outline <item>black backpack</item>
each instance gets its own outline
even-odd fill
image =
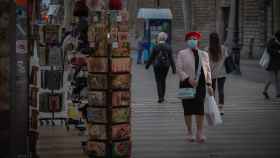
[[[155,60],[154,66],[169,67],[170,65],[170,63],[167,50],[161,47],[156,48],[159,50],[156,50],[160,52],[159,53]]]

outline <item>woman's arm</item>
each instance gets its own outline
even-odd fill
[[[152,49],[152,53],[150,57],[149,56],[149,61],[148,59],[146,66],[146,68],[147,70],[154,61],[157,53],[158,52],[157,47],[156,47]]]
[[[277,55],[279,50],[278,48],[277,50],[276,41],[275,43],[274,39],[273,39],[269,41],[267,45],[267,50],[268,54],[270,54],[272,56]]]
[[[189,78],[190,76],[184,72],[183,67],[184,66],[183,57],[181,53],[179,52],[177,57],[176,60],[176,67],[177,73],[181,81],[183,81]]]
[[[171,66],[172,70],[175,75],[176,72],[176,66],[174,61],[172,48],[169,48],[168,54]]]
[[[206,84],[209,86],[213,85],[212,84],[211,70],[209,57],[208,53],[205,52],[205,57],[206,67],[207,71],[206,69],[207,75],[207,77]]]

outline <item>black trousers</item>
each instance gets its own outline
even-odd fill
[[[221,77],[223,78],[212,79],[212,87],[215,93],[216,87],[216,86],[218,87],[219,103],[220,104],[224,104],[224,86],[226,79],[225,77]]]
[[[169,67],[165,67],[157,66],[159,67],[154,67],[155,78],[157,86],[158,97],[161,101],[162,98],[163,100],[165,96],[166,86],[166,80],[169,69]]]

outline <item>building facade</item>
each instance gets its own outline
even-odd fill
[[[222,42],[227,41],[229,45],[228,39],[233,30],[229,19],[235,18],[231,14],[231,9],[235,0],[133,0],[134,1],[128,1],[129,10],[132,16],[136,17],[136,13],[139,8],[152,8],[156,6],[159,1],[159,8],[171,8],[174,17],[173,22],[173,32],[172,37],[173,41],[172,43],[176,51],[184,46],[184,32],[189,31],[198,31],[203,34],[203,38],[201,42],[201,47],[206,47],[208,44],[208,40],[210,32],[215,32],[219,33]],[[252,57],[256,58],[260,57],[267,42],[280,27],[280,0],[239,0],[238,9],[239,39],[239,43],[241,50],[241,56],[245,58],[248,57]],[[132,26],[137,33],[141,33],[142,24],[135,18],[133,17]]]

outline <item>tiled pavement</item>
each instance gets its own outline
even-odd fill
[[[168,85],[167,102],[160,105],[156,103],[155,86],[152,70],[146,72],[142,66],[137,65],[134,70],[133,91],[135,104],[133,106],[133,141],[134,139],[133,152],[134,158],[238,158],[280,158],[280,122],[280,100],[274,99],[270,101],[264,100],[260,93],[262,89],[263,85],[258,83],[248,81],[236,76],[229,76],[226,85],[226,100],[224,121],[223,125],[216,127],[206,127],[206,134],[208,138],[207,142],[202,145],[186,142],[185,137],[186,129],[184,125],[182,108],[180,102],[175,96],[178,85],[177,77],[170,74],[167,81]]]
[[[132,107],[133,115],[132,119],[133,127],[133,158],[244,158],[280,158],[280,114],[280,99],[274,99],[270,101],[264,100],[260,93],[263,85],[258,83],[248,81],[236,76],[230,76],[226,83],[226,101],[224,121],[223,125],[216,127],[206,127],[207,142],[201,145],[194,143],[190,143],[185,140],[185,129],[183,118],[182,108],[179,100],[176,99],[176,92],[178,85],[177,76],[169,74],[167,84],[167,102],[159,105],[157,102],[155,84],[152,70],[146,71],[143,65],[133,65],[133,83],[132,87],[133,103]],[[83,158],[80,142],[81,137],[78,136],[77,132],[72,131],[69,133],[62,127],[49,128],[41,128],[41,135],[39,149],[41,153],[41,158],[51,158],[55,157],[64,158]]]

